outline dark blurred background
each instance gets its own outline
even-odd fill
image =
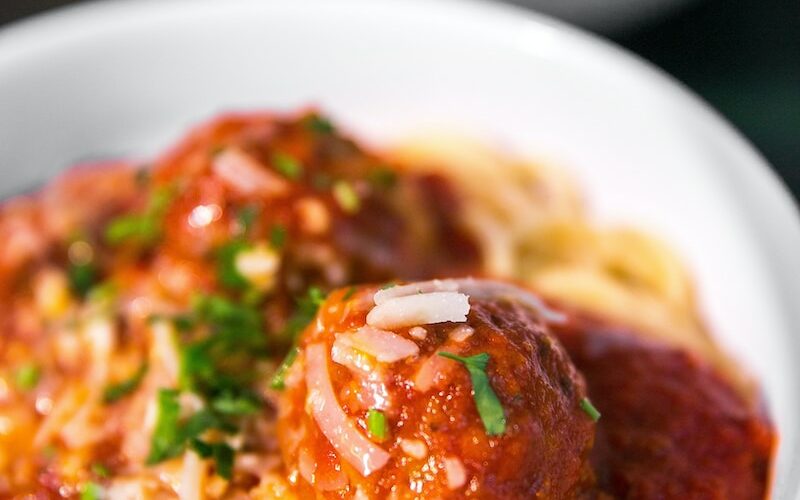
[[[582,25],[622,45],[664,69],[711,103],[750,139],[775,168],[792,190],[796,199],[800,198],[800,0],[507,0],[519,5],[544,11]],[[55,7],[75,2],[75,0],[0,0],[0,25]]]

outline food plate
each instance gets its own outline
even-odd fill
[[[684,256],[694,274],[702,308],[719,341],[760,380],[781,436],[773,497],[796,498],[800,481],[800,440],[796,424],[800,419],[800,343],[793,330],[800,321],[800,226],[792,200],[760,156],[737,133],[702,102],[657,70],[612,46],[565,25],[517,9],[476,2],[381,1],[299,2],[150,0],[137,2],[98,2],[55,12],[0,30],[0,159],[3,197],[36,186],[67,165],[83,160],[125,156],[147,158],[180,136],[188,126],[221,111],[252,108],[288,109],[317,103],[359,135],[379,145],[433,130],[461,133],[572,171],[585,187],[591,209],[599,221],[635,225],[661,236]]]

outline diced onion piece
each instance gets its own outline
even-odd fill
[[[117,480],[113,480],[111,484],[107,487],[106,493],[108,497],[117,500],[139,500],[146,497],[146,494],[143,482],[131,479],[121,479]]]
[[[446,457],[444,460],[444,467],[449,490],[453,490],[461,488],[466,482],[467,478],[467,474],[464,466],[460,459],[456,457]]]
[[[54,268],[49,268],[42,271],[36,278],[34,282],[34,297],[38,311],[46,318],[51,319],[57,318],[64,313],[70,304],[71,296],[69,288],[69,284],[66,275],[61,271]]]
[[[183,464],[178,494],[180,500],[201,500],[204,498],[203,489],[204,478],[206,473],[205,468],[205,463],[197,453],[191,450],[187,450],[183,456]]]
[[[310,484],[314,485],[314,475],[317,465],[311,452],[305,447],[299,449],[297,465],[300,475]]]
[[[290,188],[287,181],[267,168],[254,158],[238,148],[228,148],[216,155],[213,160],[212,170],[229,188],[241,195],[254,195],[277,196],[286,194]]]
[[[306,379],[308,394],[308,406],[320,429],[340,456],[357,470],[365,477],[386,465],[390,457],[389,453],[374,444],[356,428],[355,424],[348,417],[337,401],[327,365],[327,350],[324,344],[310,344],[306,350]]]
[[[299,217],[299,224],[301,231],[307,234],[314,235],[324,234],[329,230],[331,225],[330,216],[327,208],[321,200],[311,197],[307,197],[299,200],[295,203],[295,209]]]
[[[433,280],[413,283],[382,289],[375,293],[373,298],[376,305],[380,305],[391,299],[399,297],[426,293],[451,291],[454,292],[459,290],[457,280],[447,279],[445,280]]]
[[[419,340],[423,340],[427,338],[427,331],[424,327],[416,326],[409,329],[408,335],[415,339]]]
[[[323,491],[337,491],[346,488],[349,484],[349,480],[346,474],[339,470],[332,469],[320,474],[319,470],[315,476],[315,486]]]
[[[393,298],[375,307],[368,313],[366,321],[369,326],[386,329],[391,329],[410,326],[450,322],[464,322],[470,309],[468,296],[457,292],[433,292]]]
[[[261,244],[249,249],[242,250],[236,254],[234,263],[236,270],[256,288],[263,291],[269,290],[273,287],[280,264],[280,256],[273,250],[265,245]]]
[[[447,379],[448,375],[455,365],[453,360],[439,356],[439,352],[453,352],[458,350],[448,345],[447,348],[441,347],[434,352],[428,359],[424,361],[414,376],[413,381],[415,390],[423,393],[438,385]]]
[[[468,325],[463,324],[456,327],[449,332],[449,338],[456,342],[463,342],[474,334],[474,329]]]
[[[160,319],[154,322],[150,328],[151,339],[150,348],[150,358],[154,368],[162,373],[165,378],[164,383],[170,385],[174,385],[178,383],[180,371],[180,356],[178,350],[178,344],[177,333],[172,322]]]
[[[352,347],[349,343],[344,342],[337,338],[332,347],[331,352],[331,358],[336,363],[344,366],[354,372],[361,372],[365,374],[375,373],[376,367],[376,360],[364,352]]]
[[[353,333],[340,334],[334,343],[334,349],[338,343],[340,347],[350,347],[374,357],[377,361],[385,363],[392,363],[408,357],[416,356],[419,352],[419,347],[412,341],[393,333],[368,326],[360,328]]]
[[[99,316],[89,320],[84,326],[83,333],[85,340],[88,344],[92,357],[92,361],[91,376],[93,381],[98,387],[102,386],[108,377],[110,357],[116,344],[116,327],[114,322],[109,318],[105,316]]]
[[[336,470],[338,466],[324,470],[320,470],[317,463],[314,458],[313,453],[304,447],[299,450],[298,459],[298,470],[303,478],[310,484],[322,491],[335,491],[340,490],[348,486],[349,480],[345,473],[340,470]]]
[[[406,455],[419,460],[425,459],[428,455],[428,448],[425,442],[417,439],[402,439],[400,442],[400,447]]]

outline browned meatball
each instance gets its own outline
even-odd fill
[[[774,431],[757,397],[752,399],[742,394],[705,360],[694,354],[579,314],[573,314],[567,322],[555,325],[553,330],[585,377],[592,399],[602,413],[592,460],[596,471],[599,489],[618,498],[643,499],[730,499],[753,500],[766,498],[769,489],[770,463],[775,443]]]
[[[591,486],[592,476],[588,464],[595,424],[586,410],[584,383],[559,344],[548,332],[547,321],[553,317],[534,296],[506,284],[470,280],[444,280],[385,288],[367,287],[334,292],[322,306],[316,321],[302,335],[297,359],[290,372],[280,406],[279,435],[287,470],[302,497],[332,498],[575,498]]]

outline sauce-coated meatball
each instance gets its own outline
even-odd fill
[[[347,498],[573,498],[581,495],[593,480],[588,464],[595,424],[585,409],[586,386],[557,341],[548,332],[547,322],[559,316],[543,308],[536,297],[507,284],[469,280],[445,280],[384,288],[364,287],[337,291],[321,306],[319,315],[300,340],[298,357],[288,375],[279,418],[279,434],[287,469],[302,497]]]
[[[553,330],[585,378],[593,401],[602,413],[597,429],[597,439],[592,455],[599,490],[616,498],[669,499],[703,498],[748,500],[765,498],[769,489],[770,463],[775,443],[775,434],[758,397],[751,398],[741,393],[706,360],[692,352],[649,339],[641,334],[579,314],[570,314],[569,321],[554,326]]]

